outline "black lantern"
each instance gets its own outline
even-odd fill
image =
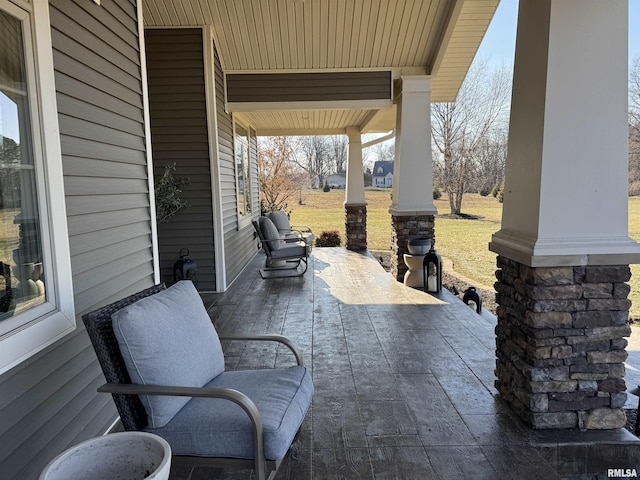
[[[463,298],[463,302],[471,307],[475,306],[476,311],[479,315],[481,313],[481,309],[482,301],[480,295],[477,291],[475,287],[471,286],[464,292]]]
[[[174,283],[183,280],[191,280],[196,287],[198,286],[197,279],[197,264],[189,258],[189,251],[186,247],[180,250],[180,260],[175,263],[173,267],[173,271]],[[183,252],[187,252],[184,255]]]
[[[428,253],[425,256],[423,263],[424,288],[427,293],[439,293],[442,288],[442,263],[441,258],[434,249],[430,249]]]

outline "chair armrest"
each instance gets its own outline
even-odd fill
[[[311,227],[303,225],[297,226],[291,225],[290,227],[292,231],[295,230],[302,232],[311,233],[312,233]]]
[[[228,400],[236,404],[242,408],[252,422],[254,433],[254,452],[256,464],[256,468],[261,470],[265,468],[263,441],[263,428],[261,416],[255,404],[248,396],[241,392],[233,389],[217,388],[166,386],[131,384],[104,384],[96,390],[101,393],[106,393],[126,395],[155,395],[196,397],[205,398],[215,398]]]
[[[303,366],[302,352],[291,340],[284,336],[280,335],[237,335],[232,334],[228,335],[219,335],[220,340],[227,340],[234,341],[238,340],[243,341],[272,341],[280,343],[286,346],[296,357],[297,365]]]

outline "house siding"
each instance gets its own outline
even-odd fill
[[[135,0],[102,0],[100,7],[91,2],[72,2],[68,0],[50,0],[51,27],[65,190],[77,325],[76,331],[0,376],[0,477],[4,480],[34,480],[50,460],[66,448],[81,441],[104,433],[118,416],[109,395],[97,394],[96,389],[104,380],[80,318],[83,313],[153,284],[153,269],[146,156],[144,138],[141,76],[136,5]]]
[[[230,74],[226,75],[227,95],[227,101],[231,103],[254,102],[287,102],[361,100],[390,100],[392,96],[392,80],[390,71],[374,71],[370,72],[301,73],[263,74]]]
[[[180,29],[147,29],[145,33],[150,106],[154,175],[158,180],[167,164],[176,164],[175,177],[189,178],[189,184],[183,187],[183,197],[189,207],[178,211],[169,221],[158,225],[161,278],[164,282],[173,283],[173,265],[179,258],[180,249],[188,248],[191,259],[197,263],[198,288],[202,291],[216,291],[212,192],[205,84],[205,75],[202,30],[198,28]]]
[[[254,237],[254,230],[250,222],[239,225],[237,210],[237,201],[235,172],[233,132],[233,117],[225,112],[224,93],[224,78],[219,58],[216,51],[214,57],[217,120],[218,128],[218,155],[223,223],[223,228],[225,247],[225,260],[227,284],[231,283],[238,275],[257,251],[257,243]],[[252,178],[252,212],[259,212],[258,200],[257,167],[257,160],[255,132],[252,132],[250,140],[250,154]]]

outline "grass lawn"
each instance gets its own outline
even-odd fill
[[[629,297],[632,301],[632,305],[630,313],[631,318],[636,320],[640,319],[640,265],[631,265],[632,278],[630,279],[631,291]],[[629,197],[629,233],[630,237],[640,242],[640,197]]]
[[[435,225],[437,250],[442,255],[449,258],[454,262],[455,270],[483,285],[491,287],[495,281],[495,261],[496,255],[487,249],[492,234],[499,230],[503,206],[492,197],[483,197],[477,194],[465,195],[462,212],[482,217],[476,220],[455,219],[436,217]],[[339,230],[344,243],[344,190],[333,190],[329,192],[318,190],[310,190],[302,193],[303,205],[294,205],[291,215],[291,224],[308,225],[317,235],[324,230]],[[390,250],[391,222],[388,211],[391,201],[391,189],[367,189],[365,195],[368,203],[367,214],[368,248],[372,250]],[[629,235],[640,242],[640,197],[629,197]],[[630,297],[633,303],[631,310],[631,318],[640,318],[640,265],[633,265]],[[450,212],[447,199],[444,197],[435,203],[440,214],[445,215]]]

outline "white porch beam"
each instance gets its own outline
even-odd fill
[[[502,227],[492,238],[490,250],[529,266],[629,264],[640,261],[640,246],[628,236],[628,197],[627,42],[628,0],[521,0],[519,13]]]
[[[426,75],[420,76],[402,76],[402,90],[397,108],[396,137],[394,167],[393,196],[392,203],[389,211],[393,215],[435,215],[437,210],[433,202],[433,193],[430,108],[431,77]]]
[[[375,145],[382,143],[389,140],[394,139],[396,134],[394,129],[388,134],[370,141],[366,142],[362,144],[362,148],[368,148]]]

